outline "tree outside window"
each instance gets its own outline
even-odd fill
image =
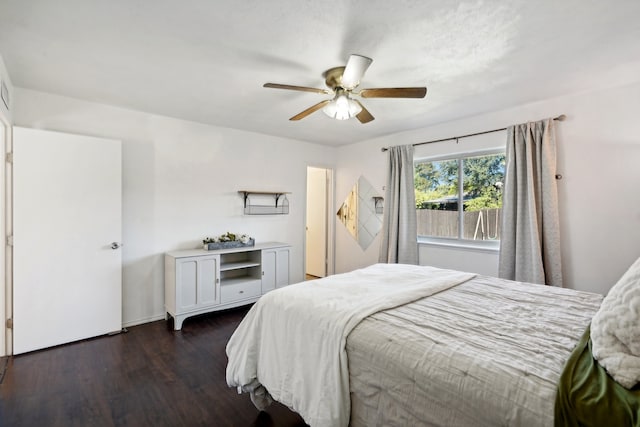
[[[419,161],[415,163],[414,178],[418,224],[418,235],[423,236],[456,239],[479,240],[499,240],[499,225],[502,207],[502,194],[505,166],[505,152],[487,154],[464,154],[451,158]]]

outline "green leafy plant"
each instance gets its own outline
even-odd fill
[[[248,243],[251,237],[246,234],[239,234],[227,232],[217,237],[207,237],[203,240],[203,244],[223,242],[239,241],[243,243]]]

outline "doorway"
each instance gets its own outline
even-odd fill
[[[325,168],[308,166],[307,171],[307,189],[305,239],[305,276],[307,280],[324,277],[333,273],[333,217],[332,213],[333,199],[333,170]]]

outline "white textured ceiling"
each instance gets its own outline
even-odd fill
[[[301,0],[215,0],[0,0],[0,51],[15,86],[22,87],[199,122],[332,145],[340,145],[560,95],[640,80],[640,0],[593,1],[589,0],[480,0],[458,1],[426,0],[309,1]],[[345,63],[352,52],[375,59],[362,81],[360,88],[428,86],[426,99],[366,99],[362,101],[376,119],[364,126],[354,119],[340,122],[317,112],[296,123],[287,119],[323,99],[323,95],[262,88],[265,81],[324,88],[322,71]]]

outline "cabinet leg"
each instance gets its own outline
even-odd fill
[[[181,330],[183,322],[186,318],[186,316],[181,316],[179,315],[174,317],[174,330]]]

